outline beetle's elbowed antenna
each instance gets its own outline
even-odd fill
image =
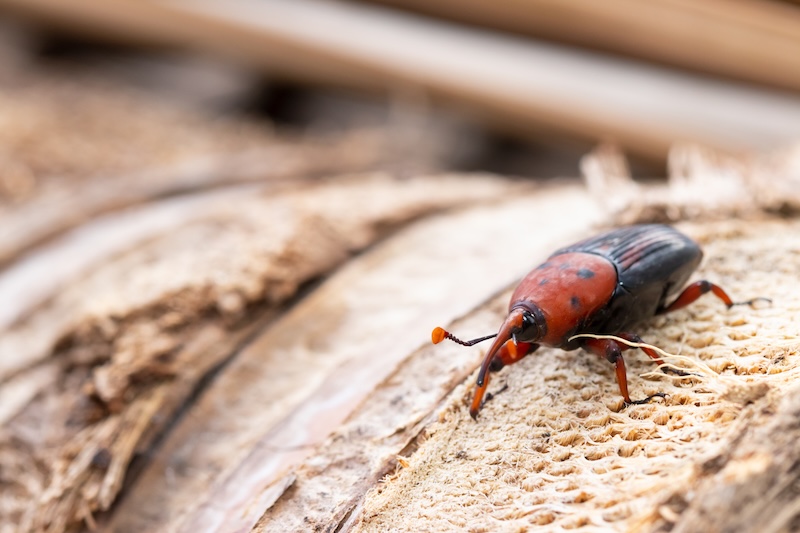
[[[462,341],[442,328],[437,326],[432,332],[431,336],[433,344],[438,344],[446,338],[465,346],[470,346],[495,337],[495,340],[485,355],[480,368],[477,379],[477,386],[470,409],[470,414],[475,420],[481,407],[484,396],[489,383],[489,375],[490,367],[494,358],[500,354],[502,348],[514,338],[514,332],[522,329],[523,321],[523,309],[516,309],[511,312],[502,325],[498,333],[467,341]],[[518,358],[515,342],[506,349],[511,351],[514,360]]]
[[[483,397],[488,386],[487,372],[492,359],[501,346],[511,337],[510,330],[506,331],[501,327],[499,338],[497,333],[467,341],[463,341],[440,327],[436,327],[432,332],[431,337],[433,343],[437,344],[446,339],[450,340],[464,346],[471,346],[483,341],[497,337],[497,338],[485,356],[478,375],[477,389],[475,393],[470,411],[471,418],[476,419],[477,414],[480,409]]]
[[[431,337],[433,343],[437,344],[441,342],[445,339],[448,339],[461,345],[466,346],[472,346],[476,344],[495,337],[498,335],[494,334],[478,338],[468,341],[464,341],[456,337],[442,328],[437,326],[432,332]]]

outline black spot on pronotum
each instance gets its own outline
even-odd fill
[[[577,274],[580,278],[587,279],[593,278],[595,276],[595,272],[591,270],[586,268],[581,268],[577,273]]]
[[[571,306],[575,309],[580,309],[581,307],[581,303],[579,297],[575,296],[571,296],[570,302]]]

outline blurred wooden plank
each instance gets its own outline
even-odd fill
[[[741,158],[695,145],[676,145],[670,152],[668,163],[669,175],[666,183],[643,185],[633,180],[629,172],[624,156],[617,147],[604,144],[582,158],[581,167],[591,194],[604,200],[604,205],[615,226],[649,222],[675,222],[686,219],[724,220],[755,219],[765,213],[790,218],[800,215],[800,175],[794,170],[800,162],[800,142],[790,147],[759,154],[747,154]]]
[[[798,91],[800,87],[800,8],[764,0],[710,0],[699,2],[688,0],[660,0],[645,2],[634,0],[614,0],[599,2],[588,0],[502,0],[490,2],[479,0],[366,0],[371,2],[409,9],[450,19],[613,52],[701,71]]]
[[[223,4],[200,1],[166,2],[135,2],[115,0],[116,11],[91,0],[79,0],[80,8],[53,0],[0,0],[0,5],[72,23],[76,30],[128,34],[139,24],[143,28],[140,41],[161,42],[220,52],[275,73],[320,83],[387,92],[421,91],[452,105],[461,106],[490,123],[522,135],[550,135],[553,131],[590,139],[613,138],[629,149],[663,161],[669,145],[676,141],[696,142],[723,149],[759,148],[785,143],[800,136],[800,98],[742,85],[728,84],[689,74],[562,47],[439,23],[374,7],[312,0],[239,0]]]
[[[86,58],[57,65],[30,57],[28,62],[0,59],[0,226],[0,269],[50,239],[101,215],[161,199],[253,182],[286,183],[377,169],[386,169],[397,156],[396,139],[387,139],[388,132],[356,127],[331,135],[310,131],[301,135],[274,131],[271,121],[234,111],[230,106],[247,98],[242,92],[253,91],[251,75],[234,76],[220,71],[237,69],[204,67],[165,54],[157,60],[117,56],[104,66]],[[19,48],[18,53],[33,55],[35,46],[11,37],[8,23],[0,26],[0,50]],[[224,93],[226,82],[237,88],[227,101],[197,97],[201,87],[210,94]]]
[[[194,157],[158,165],[148,162],[140,170],[107,174],[83,180],[53,180],[30,200],[6,207],[0,213],[4,231],[0,232],[0,266],[4,266],[55,236],[77,227],[89,219],[155,201],[161,198],[191,193],[200,194],[205,191],[257,182],[268,183],[277,187],[296,182],[313,182],[324,176],[366,171],[388,161],[381,146],[385,142],[376,136],[350,134],[334,139],[301,142],[267,141],[258,150],[242,150],[237,153],[205,155],[197,152]],[[113,179],[114,187],[108,185]]]

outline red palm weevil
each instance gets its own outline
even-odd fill
[[[698,244],[672,227],[652,224],[631,226],[607,232],[558,250],[522,280],[512,295],[508,314],[498,333],[464,342],[438,326],[432,333],[432,342],[438,343],[447,338],[465,346],[496,338],[482,361],[477,380],[477,387],[470,409],[470,415],[476,419],[489,381],[489,373],[517,362],[543,345],[568,350],[581,348],[605,358],[614,365],[620,391],[626,405],[646,403],[662,392],[634,402],[628,392],[625,362],[621,353],[630,347],[612,339],[572,338],[579,334],[611,334],[634,343],[642,342],[641,337],[626,330],[642,320],[682,308],[710,291],[729,307],[752,303],[763,298],[734,303],[722,288],[706,280],[697,281],[689,285],[669,304],[668,299],[682,287],[700,263],[703,254]],[[653,349],[642,347],[643,351],[659,365],[664,363]]]

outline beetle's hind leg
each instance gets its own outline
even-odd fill
[[[640,400],[633,401],[630,397],[628,390],[626,367],[622,352],[630,347],[620,343],[612,339],[600,339],[586,338],[582,340],[582,346],[587,350],[597,355],[605,358],[615,366],[616,375],[620,392],[626,405],[648,403],[655,397],[664,397],[665,393],[657,393]],[[626,337],[620,335],[621,339]]]
[[[701,280],[687,286],[680,295],[669,305],[661,308],[657,310],[656,314],[665,314],[682,308],[692,303],[706,293],[711,292],[726,304],[728,308],[738,305],[751,305],[758,301],[765,301],[771,303],[770,299],[762,297],[758,297],[750,300],[739,302],[733,302],[729,295],[721,287],[706,280]]]

